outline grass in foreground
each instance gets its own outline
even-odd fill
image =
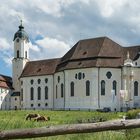
[[[86,111],[48,111],[44,110],[44,111],[37,110],[33,111],[29,110],[30,111],[27,110],[23,111],[0,111],[0,130],[18,129],[23,128],[30,128],[54,125],[69,124],[78,123],[78,120],[85,120],[95,118],[101,118],[108,120],[115,119],[119,118],[119,115],[123,115],[123,113],[102,113],[91,111],[92,112]],[[45,138],[37,138],[34,140],[43,140],[47,139],[48,140],[133,140],[138,140],[140,139],[140,135],[139,131],[140,129],[136,129],[134,130],[111,131],[105,132],[86,134],[77,134],[71,135],[57,136]],[[36,122],[32,120],[33,121],[26,121],[25,118],[26,114],[28,114],[29,113],[37,113],[41,114],[39,115],[50,116],[51,120],[47,122]]]

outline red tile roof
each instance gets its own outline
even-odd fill
[[[114,68],[120,67],[123,65],[125,58],[126,60],[127,52],[129,51],[131,60],[136,58],[136,56],[140,50],[140,46],[130,47],[123,47],[118,44],[110,39],[106,37],[99,37],[101,38],[97,38],[81,40],[74,45],[62,58],[54,59],[43,60],[35,61],[28,62],[25,67],[21,76],[21,77],[32,76],[48,75],[53,74],[58,71],[60,71],[68,69],[84,68],[97,67],[116,67]]]
[[[0,75],[0,87],[3,88],[9,89],[13,89],[12,84],[12,78],[8,76],[2,75]]]
[[[21,75],[21,77],[36,76],[45,75],[49,75],[55,73],[56,66],[57,66],[60,60],[61,59],[57,58],[55,59],[42,60],[36,61],[31,61],[27,63]]]
[[[99,37],[101,38],[96,38],[83,40],[79,41],[74,47],[63,56],[60,63],[57,68],[57,71],[60,71],[66,69],[79,68],[98,67],[119,67],[122,65],[123,61],[123,51],[121,46],[110,39],[106,37]]]

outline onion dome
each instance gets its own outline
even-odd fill
[[[28,42],[29,42],[29,38],[28,35],[24,30],[24,25],[23,27],[22,22],[21,20],[21,25],[19,26],[19,30],[15,33],[13,41],[14,41],[17,37],[25,40]]]

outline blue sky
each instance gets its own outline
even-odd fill
[[[0,24],[0,74],[8,75],[12,76],[12,63],[11,63],[13,56],[13,41],[14,34],[18,29],[20,23],[20,19],[22,19],[25,30],[28,34],[30,38],[30,60],[44,59],[60,57],[64,55],[78,40],[82,39],[99,37],[100,36],[107,36],[116,42],[125,47],[130,46],[134,46],[140,44],[140,1],[136,0],[72,0],[34,0],[0,0],[0,19],[1,23]]]

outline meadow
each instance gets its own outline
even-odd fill
[[[114,113],[112,112],[108,113],[104,113],[93,111],[60,111],[34,110],[35,111],[27,110],[22,110],[20,111],[0,111],[0,130],[20,129],[21,128],[33,128],[37,127],[57,125],[66,124],[72,124],[79,123],[82,119],[82,122],[87,122],[87,120],[95,119],[98,120],[101,118],[105,120],[109,120],[118,119],[120,115],[124,115],[126,113]],[[133,140],[140,140],[140,129],[133,129],[135,130],[130,130],[112,131],[104,132],[85,134],[76,134],[70,135],[56,136],[45,138],[36,138],[33,140]],[[47,122],[36,122],[32,120],[33,121],[26,121],[25,118],[28,113],[39,113],[40,115],[49,116],[50,116],[51,120]]]

